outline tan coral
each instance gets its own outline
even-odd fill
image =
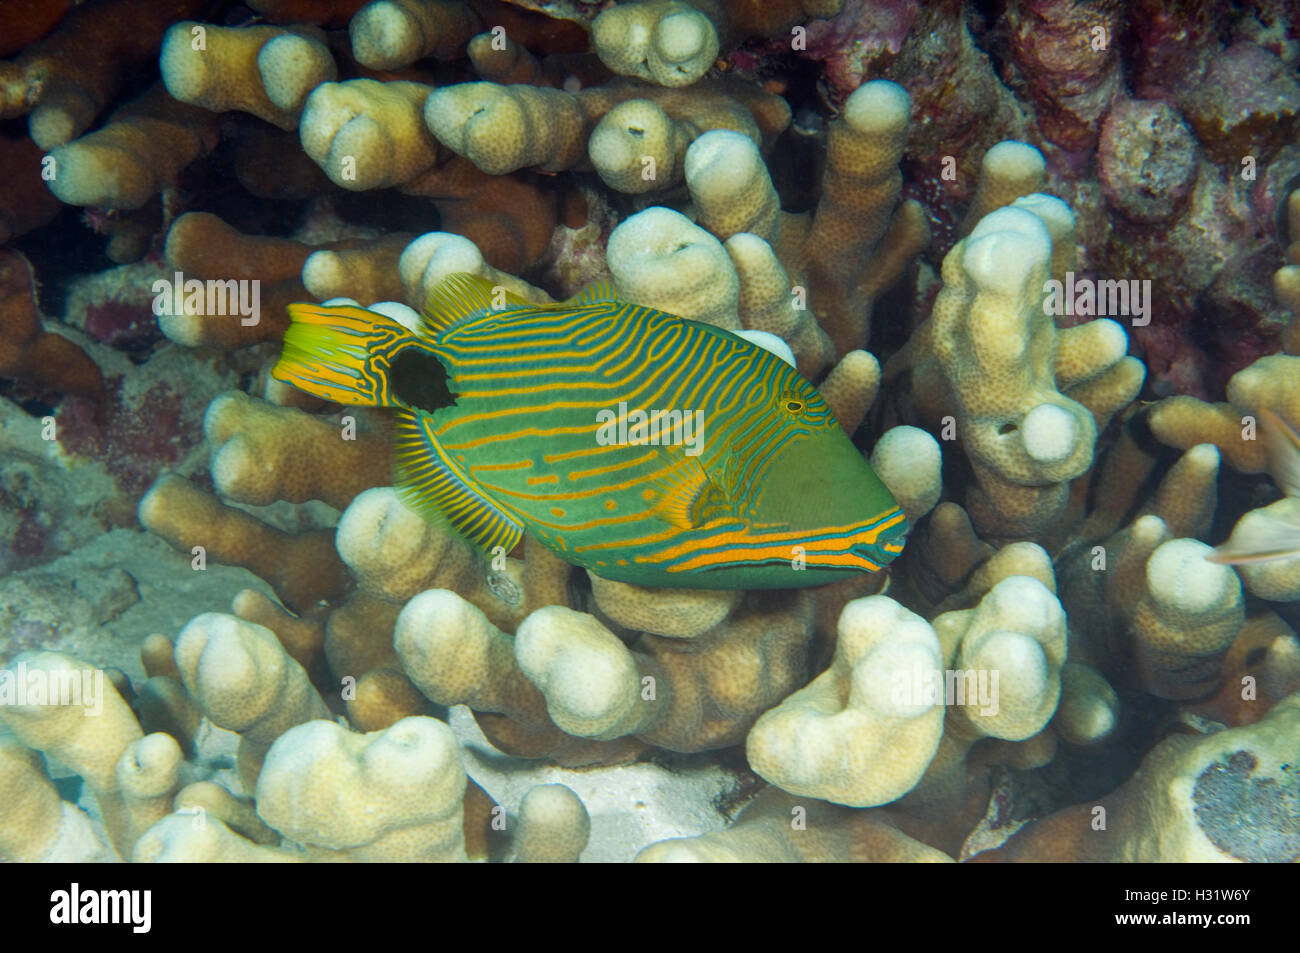
[[[568,92],[524,85],[503,86],[495,83],[479,82],[440,87],[429,95],[422,114],[429,129],[446,147],[472,161],[480,170],[496,176],[530,166],[552,171],[569,168],[582,158],[585,141],[584,117],[576,101]]]
[[[873,448],[870,460],[872,467],[902,508],[910,522],[915,523],[935,506],[942,492],[942,454],[938,443],[927,431],[905,425],[891,428],[882,435]]]
[[[1019,541],[1002,546],[980,562],[968,575],[964,586],[944,600],[935,608],[940,613],[974,607],[1001,581],[1012,576],[1022,576],[1037,580],[1052,593],[1056,593],[1056,583],[1051,556],[1038,544],[1025,541]]]
[[[686,151],[684,168],[687,184],[698,211],[701,224],[723,241],[740,232],[755,234],[775,247],[780,243],[780,203],[766,166],[755,142],[748,137],[729,130],[712,130],[699,136]]]
[[[1045,161],[1041,152],[1029,144],[1008,139],[994,145],[983,156],[975,193],[962,227],[963,233],[969,233],[979,221],[992,211],[1011,204],[1017,199],[1040,191],[1045,179]]]
[[[519,809],[518,829],[515,837],[516,861],[523,863],[576,863],[590,836],[590,818],[580,798],[569,788],[561,784],[536,785],[525,794]]]
[[[422,593],[407,603],[397,621],[394,641],[403,669],[425,696],[442,705],[468,704],[493,743],[507,752],[530,757],[547,755],[563,763],[590,763],[628,746],[616,742],[616,748],[563,735],[548,719],[545,698],[521,671],[515,659],[513,639],[494,626],[480,610],[451,590],[435,589]]]
[[[328,718],[330,713],[301,666],[289,657],[271,630],[222,613],[207,613],[194,618],[178,636],[175,658],[186,688],[212,723],[240,734],[238,762],[241,778],[250,789],[255,782],[265,757],[273,742],[291,726],[318,718]]]
[[[313,89],[304,106],[299,128],[303,149],[337,185],[356,192],[406,183],[434,165],[438,155],[437,144],[423,123],[422,110],[432,87],[408,81],[383,82],[361,78],[339,83],[324,83]]]
[[[615,80],[579,90],[575,96],[589,124],[595,124],[619,104],[631,100],[645,100],[660,108],[666,116],[679,124],[680,130],[690,142],[707,130],[724,129],[742,133],[755,141],[766,152],[791,122],[791,110],[785,99],[741,78],[723,76],[702,80],[686,89],[658,88],[626,80]]]
[[[551,303],[551,298],[542,291],[518,279],[487,264],[481,252],[472,241],[462,236],[446,232],[430,232],[416,238],[407,245],[399,259],[399,274],[405,293],[405,302],[417,310],[423,307],[434,287],[446,276],[460,272],[475,274],[512,293],[539,304]]]
[[[13,704],[0,705],[0,720],[20,742],[53,758],[83,778],[95,796],[99,812],[112,843],[120,852],[129,843],[128,819],[116,770],[119,757],[144,734],[126,702],[99,670],[71,656],[49,651],[21,653],[12,661],[6,681],[12,691],[21,677],[15,666],[22,665],[28,692],[37,683],[47,686],[43,697],[15,698]]]
[[[232,599],[231,612],[240,618],[268,628],[276,635],[286,652],[310,674],[316,672],[322,657],[324,638],[323,610],[317,609],[302,615],[295,615],[261,592],[253,589],[243,589]]]
[[[1163,478],[1155,493],[1140,512],[1157,514],[1164,522],[1170,533],[1176,537],[1201,537],[1209,531],[1216,510],[1220,453],[1212,444],[1200,444],[1186,451]]]
[[[629,629],[674,638],[694,638],[723,623],[738,605],[743,594],[737,591],[692,589],[650,589],[605,579],[589,572],[593,598],[600,612],[614,622]]]
[[[858,807],[887,803],[905,794],[919,781],[939,743],[943,724],[943,710],[935,683],[943,667],[939,641],[926,621],[883,595],[849,602],[839,620],[835,659],[830,669],[759,718],[747,737],[747,754],[751,767],[765,779],[791,793]]]
[[[433,588],[448,588],[462,594],[500,624],[511,628],[522,616],[522,611],[493,592],[488,584],[487,565],[479,552],[447,525],[434,525],[406,506],[397,491],[389,487],[376,487],[357,496],[342,515],[337,532],[338,553],[357,578],[361,587],[376,596],[399,606],[417,593]]]
[[[1229,381],[1227,389],[1228,402],[1211,404],[1183,395],[1165,398],[1152,407],[1148,418],[1151,430],[1162,443],[1185,450],[1199,443],[1213,443],[1236,470],[1245,473],[1259,473],[1267,469],[1267,455],[1264,443],[1259,437],[1257,414],[1263,406],[1289,421],[1300,421],[1300,356],[1274,354],[1260,358],[1234,375]]]
[[[206,565],[206,559],[246,567],[267,582],[290,608],[303,612],[322,600],[340,596],[346,583],[346,572],[334,548],[333,533],[327,530],[309,531],[297,536],[282,532],[241,510],[227,506],[179,476],[166,475],[157,480],[139,504],[140,525],[164,538],[169,544]],[[203,567],[195,563],[196,572]]]
[[[58,854],[66,813],[73,808],[61,801],[58,791],[48,776],[42,755],[9,735],[0,735],[0,857],[8,861],[23,863],[40,862]]]
[[[337,607],[330,612],[325,623],[324,652],[331,676],[345,687],[373,670],[394,668],[397,663],[392,643],[393,628],[401,608],[400,602],[384,598],[362,588],[354,591]]]
[[[644,634],[634,648],[639,665],[650,674],[658,667],[663,673],[652,687],[658,698],[667,702],[658,721],[639,736],[645,741],[674,751],[701,751],[741,743],[757,717],[809,680],[809,657],[814,637],[814,599],[806,589],[796,592],[750,592],[726,622],[693,639],[683,640]]]
[[[168,676],[180,676],[175,666],[173,656],[174,647],[172,641],[166,636],[160,633],[153,633],[145,638],[140,647],[141,662],[147,677]]]
[[[718,29],[705,12],[679,0],[641,0],[606,9],[592,23],[592,46],[605,64],[616,73],[636,77],[669,87],[686,86],[699,79],[713,64],[719,49]]]
[[[725,250],[716,238],[678,213],[662,207],[652,207],[625,220],[612,233],[607,244],[607,262],[621,297],[625,300],[728,329],[740,328],[737,313],[738,279]]]
[[[260,817],[287,838],[326,858],[333,856],[358,861],[411,862],[465,861],[462,802],[467,782],[456,740],[445,724],[429,717],[410,717],[397,722],[383,731],[358,735],[330,721],[312,721],[289,730],[271,747],[257,785],[256,800]]]
[[[1192,539],[1174,539],[1163,543],[1151,556],[1146,565],[1146,591],[1134,608],[1132,627],[1139,670],[1147,690],[1159,697],[1180,699],[1197,697],[1211,692],[1220,684],[1222,660],[1244,622],[1241,582],[1230,567],[1210,563],[1204,558],[1213,551],[1208,545]]]
[[[1069,482],[1091,467],[1098,422],[1093,412],[1057,389],[1057,330],[1041,304],[1051,256],[1050,230],[1029,205],[1014,205],[991,212],[944,260],[942,288],[930,318],[888,367],[887,379],[897,379],[902,368],[911,368],[911,399],[923,418],[934,427],[950,416],[977,477],[966,502],[977,527],[994,536],[1015,538],[1037,535],[1062,513],[1069,500]],[[1067,382],[1084,383],[1099,379],[1124,363],[1118,325],[1099,325],[1094,329],[1069,332],[1078,338],[1066,348],[1060,364]],[[1131,396],[1124,389],[1142,382],[1124,369],[1108,392],[1119,398],[1098,402],[1098,413],[1104,417]],[[1088,342],[1105,344],[1100,352],[1081,353]]]
[[[1121,326],[1112,320],[1103,318],[1058,330],[1054,370],[1058,387],[1062,393],[1085,406],[1092,412],[1099,432],[1105,428],[1115,413],[1132,403],[1140,391],[1145,378],[1145,365],[1136,358],[1126,356],[1128,344],[1127,335]],[[1073,227],[1065,236],[1053,236],[1053,258],[1059,245],[1074,248]],[[1023,200],[1017,200],[1016,207],[1025,207]],[[1039,214],[1046,224],[1052,220]]]
[[[286,238],[242,234],[213,213],[189,212],[178,216],[168,231],[164,252],[168,265],[182,275],[186,285],[172,292],[182,296],[182,308],[164,299],[158,318],[160,330],[171,340],[189,347],[206,346],[233,349],[281,339],[289,323],[286,305],[309,298],[298,276],[312,246]],[[257,304],[256,312],[241,313],[238,282],[249,283],[254,292],[247,304]]]
[[[977,535],[965,510],[956,503],[946,501],[938,504],[909,540],[905,553],[910,565],[916,566],[910,581],[928,601],[936,603],[960,588],[973,569],[989,557],[994,550]]]
[[[886,233],[899,202],[901,176],[897,166],[903,152],[910,113],[910,99],[904,88],[883,79],[864,83],[847,99],[842,116],[829,127],[827,166],[823,176],[823,192],[806,245],[812,302],[820,321],[841,353],[866,345],[868,315],[856,299],[854,289],[868,258]]]
[[[138,841],[131,858],[136,863],[297,863],[306,860],[300,854],[255,844],[232,831],[221,820],[211,819],[198,824],[190,812],[170,814],[152,826]]]
[[[1179,734],[1166,738],[1148,753],[1139,771],[1117,791],[1095,802],[1071,806],[1025,827],[1001,849],[978,857],[983,861],[1165,862],[1296,862],[1296,816],[1285,807],[1294,778],[1295,738],[1300,729],[1300,695],[1293,695],[1277,704],[1262,720],[1250,725],[1198,736]],[[1095,822],[1104,817],[1104,828]]]
[[[354,416],[336,423],[293,408],[277,407],[236,390],[219,395],[209,406],[204,419],[204,432],[212,451],[211,471],[215,487],[224,498],[256,505],[267,505],[279,500],[298,502],[318,499],[342,510],[362,491],[389,482],[391,474],[387,435],[358,427]]]
[[[398,70],[422,58],[449,59],[460,53],[470,37],[480,29],[479,20],[468,4],[455,0],[376,0],[361,8],[351,19],[349,27],[353,55],[358,62],[374,70]]]
[[[198,0],[118,0],[107,3],[85,4],[70,12],[52,33],[27,47],[15,62],[0,66],[0,119],[31,113],[28,128],[32,139],[41,149],[49,150],[75,139],[91,126],[102,109],[115,98],[133,73],[147,70],[170,23],[198,14],[202,5]]]
[[[671,188],[680,182],[684,174],[684,160],[694,132],[690,123],[672,118],[659,104],[647,99],[630,99],[616,105],[603,115],[590,134],[587,149],[591,162],[606,185],[622,193],[637,194]]]
[[[621,641],[592,616],[559,606],[550,606],[528,615],[515,635],[515,656],[520,669],[546,698],[548,716],[562,731],[574,735],[603,741],[638,733],[650,725],[660,713],[665,691],[656,692],[648,699],[642,691],[643,678],[662,681],[662,672],[629,652]]]
[[[1119,722],[1119,701],[1117,693],[1101,673],[1088,665],[1068,661],[1061,669],[1061,698],[1052,726],[1062,739],[1075,745],[1087,745],[1096,743],[1110,737]]]
[[[128,827],[122,850],[126,856],[147,829],[172,812],[172,799],[180,785],[180,776],[183,757],[179,745],[169,734],[154,733],[134,742],[123,752],[116,765],[117,781],[126,810]]]
[[[274,845],[279,843],[281,837],[272,830],[257,816],[254,804],[250,798],[236,797],[225,788],[213,782],[203,781],[186,785],[173,799],[174,811],[208,819],[215,819],[240,836],[262,845]]]
[[[1024,753],[1021,746],[1002,746],[1000,757],[974,759],[972,748],[984,738],[1033,744],[1035,739],[1055,714],[1061,693],[1061,669],[1067,654],[1066,615],[1055,595],[1037,579],[1011,575],[994,586],[974,609],[946,612],[933,619],[933,628],[943,647],[947,674],[944,689],[949,706],[939,748],[919,784],[901,803],[909,812],[932,819],[960,817],[973,823],[987,803],[987,768],[999,760],[1013,760]],[[1035,767],[1052,755],[1051,738],[1045,753],[1037,751],[1028,764]]]
[[[175,101],[159,83],[137,98],[118,109],[100,129],[50,150],[53,174],[47,183],[51,191],[65,204],[124,209],[138,209],[164,189],[175,184],[183,168],[213,149],[218,141],[216,117],[202,109]]]
[[[367,671],[357,681],[354,695],[346,699],[348,719],[361,732],[371,732],[383,730],[406,717],[426,714],[429,707],[425,698],[402,672],[392,669],[375,668]]]
[[[132,706],[143,730],[150,734],[162,732],[172,736],[181,747],[186,757],[192,757],[196,750],[196,743],[202,720],[202,714],[184,687],[178,672],[174,675],[152,676],[135,688]]]
[[[302,106],[309,93],[321,83],[334,81],[338,72],[322,37],[271,26],[225,27],[185,20],[170,27],[164,38],[158,64],[169,93],[178,100],[216,112],[238,110],[252,114],[285,130],[296,129]]]
[[[472,37],[467,45],[466,51],[476,73],[484,80],[505,85],[514,84],[547,85],[541,64],[523,45],[507,35],[487,31]]]
[[[740,231],[723,242],[739,280],[738,315],[744,329],[763,331],[777,335],[789,345],[796,358],[796,365],[805,378],[814,381],[834,358],[834,346],[806,305],[806,295],[798,294],[771,245],[759,236]],[[863,414],[874,399],[880,373],[878,362],[865,360],[860,350],[845,355],[844,374],[852,372],[844,381],[833,384],[858,397],[850,401],[847,396],[841,404],[864,404]],[[823,398],[827,398],[829,378],[820,387]],[[837,410],[837,419],[844,419]]]
[[[384,301],[400,301],[404,295],[399,273],[399,257],[415,236],[408,233],[393,232],[358,247],[325,249],[312,252],[302,264],[301,280],[309,294],[321,300],[348,296],[367,305]]]

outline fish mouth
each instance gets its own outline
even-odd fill
[[[905,519],[884,531],[871,542],[856,542],[849,548],[852,554],[877,568],[882,568],[893,560],[901,553],[911,527],[909,522]]]

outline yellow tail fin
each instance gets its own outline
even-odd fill
[[[328,306],[295,302],[288,307],[292,322],[285,335],[282,355],[272,371],[273,377],[320,398],[344,404],[368,406],[398,406],[403,403],[394,395],[389,371],[397,354],[409,346],[420,347],[419,339],[397,322],[383,315],[354,306]]]

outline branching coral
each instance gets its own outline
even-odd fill
[[[336,425],[294,408],[277,407],[236,391],[213,400],[204,419],[204,432],[213,450],[212,471],[214,486],[223,497],[261,506],[280,500],[295,502],[319,499],[343,510],[358,493],[387,481],[391,471],[386,436],[356,430],[354,425]]]
[[[332,182],[346,189],[359,191],[405,184],[433,165],[437,157],[437,145],[423,124],[421,112],[432,87],[408,81],[384,82],[363,78],[339,83],[322,83],[313,89],[304,106],[299,130],[303,149],[326,173]]]
[[[923,690],[941,670],[940,643],[928,623],[882,595],[851,602],[840,617],[835,659],[832,668],[761,717],[748,736],[747,757],[755,771],[785,791],[854,806],[867,806],[894,801],[915,786],[936,751],[944,722],[938,695],[927,699]]]
[[[562,91],[524,85],[502,86],[492,83],[468,83],[437,89],[429,95],[424,108],[424,120],[437,139],[455,152],[470,159],[481,170],[495,176],[527,167],[555,170],[572,167],[583,154],[583,116],[574,97]]]
[[[32,138],[42,149],[52,149],[81,135],[122,88],[126,72],[154,57],[168,24],[197,13],[202,4],[194,0],[115,0],[81,6],[66,16],[55,31],[26,50],[15,62],[3,64],[0,74],[0,117],[6,118],[31,113],[29,127]]]
[[[93,791],[101,819],[115,847],[123,851],[131,841],[130,820],[119,779],[118,762],[130,746],[144,735],[129,707],[102,672],[73,657],[53,651],[21,654],[6,675],[9,686],[33,684],[33,677],[46,686],[37,697],[17,699],[23,703],[0,706],[0,720],[19,741],[31,748],[48,754],[83,778]],[[40,824],[48,838],[52,827],[52,810],[39,778],[19,766],[27,778],[28,796],[44,799],[44,806],[33,805],[28,809],[44,816],[43,822],[30,815],[29,823]]]
[[[174,185],[182,169],[217,145],[216,119],[205,110],[178,102],[159,84],[115,112],[103,128],[52,149],[50,156],[54,171],[48,182],[50,189],[63,203],[122,209],[138,209],[165,188]]]
[[[636,77],[669,87],[686,86],[699,79],[712,64],[719,50],[718,25],[706,14],[707,4],[692,5],[678,0],[638,0],[613,7],[601,13],[593,23],[593,46],[604,63],[617,73]]]
[[[186,689],[212,722],[240,734],[238,767],[245,786],[253,787],[271,744],[291,726],[327,716],[329,712],[301,667],[289,656],[271,630],[225,614],[211,613],[198,616],[179,634],[174,655]]]
[[[164,538],[173,546],[194,557],[196,571],[206,566],[206,559],[244,566],[268,582],[288,606],[306,610],[318,601],[338,595],[345,587],[345,569],[334,549],[332,532],[316,530],[293,536],[271,526],[244,511],[226,505],[178,476],[163,476],[155,484],[140,502],[140,525]]]
[[[260,817],[286,837],[306,847],[313,854],[337,852],[347,860],[396,862],[465,860],[461,800],[467,784],[456,741],[447,726],[429,717],[406,718],[379,732],[359,735],[328,721],[312,721],[285,732],[271,748],[257,783],[256,799]]]
[[[1,430],[0,505],[28,564],[58,555],[41,474],[96,491],[131,456],[141,525],[181,552],[126,529],[118,491],[83,506],[97,544],[122,563],[77,650],[98,664],[21,648],[73,636],[53,593],[93,602],[81,553],[17,574],[0,595],[0,660],[43,673],[104,677],[104,716],[72,722],[58,705],[0,705],[0,853],[7,859],[271,862],[487,859],[555,863],[602,857],[633,796],[657,816],[619,847],[642,860],[1294,859],[1292,759],[1300,645],[1280,604],[1300,594],[1297,556],[1233,567],[1207,560],[1213,539],[1262,539],[1300,518],[1266,481],[1269,412],[1300,426],[1300,191],[1287,193],[1300,168],[1286,137],[1300,113],[1294,51],[1274,4],[1237,14],[1163,11],[1135,2],[1125,37],[1115,3],[1016,2],[996,26],[964,5],[817,0],[658,0],[592,5],[476,0],[250,0],[253,23],[183,0],[10,3],[1,13],[0,118],[31,117],[3,131],[0,239],[22,244],[0,254],[0,373],[6,377]],[[352,302],[414,327],[440,281],[461,272],[541,306],[607,278],[621,301],[717,325],[795,365],[882,480],[912,527],[906,550],[886,570],[799,592],[645,589],[582,573],[533,539],[486,555],[393,486],[388,412],[336,407],[267,378],[295,300]],[[77,204],[123,269],[71,279],[52,246],[78,248],[58,202]],[[754,800],[731,821],[677,804],[691,774]],[[723,456],[706,455],[698,465],[709,493],[744,516]],[[86,810],[63,801],[42,760],[85,779]],[[639,793],[643,768],[668,780],[655,804]],[[124,437],[107,438],[84,397],[96,398]],[[35,449],[46,404],[59,438]],[[1105,833],[1086,827],[1098,806],[1110,815]]]
[[[183,21],[172,26],[165,35],[160,55],[160,67],[166,88],[175,99],[217,112],[236,110],[248,112],[285,129],[295,129],[305,98],[316,86],[336,79],[336,67],[322,39],[269,26],[222,27]]]
[[[903,151],[910,114],[910,100],[904,88],[887,81],[873,81],[858,88],[845,104],[844,115],[829,128],[827,165],[822,196],[806,244],[813,249],[836,249],[836,253],[811,255],[808,264],[813,304],[821,323],[841,353],[865,345],[871,304],[856,298],[856,285],[870,257],[885,236],[898,207],[902,179],[897,167]],[[908,237],[898,236],[919,249],[928,239],[922,220]]]
[[[988,214],[944,259],[944,284],[929,320],[895,359],[890,377],[911,364],[913,397],[923,417],[934,427],[950,416],[977,477],[967,503],[977,527],[1000,537],[1028,536],[1042,530],[1067,504],[1068,482],[1090,468],[1098,424],[1133,398],[1142,381],[1141,371],[1124,362],[1124,334],[1112,321],[1058,333],[1041,298],[1051,271],[1053,245],[1047,221],[1061,222],[1060,203],[1022,200]],[[1076,390],[1096,407],[1093,412],[1057,389]],[[1106,383],[1089,389],[1089,381]]]
[[[479,27],[479,21],[469,5],[458,0],[374,0],[363,7],[352,17],[349,26],[353,55],[359,63],[376,70],[400,69],[424,57],[447,59],[457,54]]]

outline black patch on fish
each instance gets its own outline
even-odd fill
[[[437,357],[421,349],[412,347],[398,353],[390,366],[389,377],[393,394],[410,408],[430,413],[443,408],[455,405],[456,400],[449,388],[447,371]]]

